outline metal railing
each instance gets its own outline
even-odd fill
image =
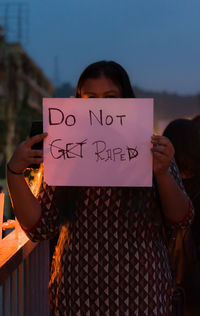
[[[49,265],[49,242],[45,241],[38,243],[31,242],[23,232],[18,233],[18,238],[16,238],[15,230],[13,231],[1,241],[0,246],[0,315],[5,316],[49,316],[48,297]]]

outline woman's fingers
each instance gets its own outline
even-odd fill
[[[151,149],[153,153],[159,153],[165,155],[169,154],[168,153],[166,150],[166,147],[162,146],[157,146],[152,148]]]
[[[154,134],[151,138],[151,141],[157,143],[162,144],[164,144],[170,141],[169,140],[167,137],[163,136],[154,136]]]
[[[43,150],[31,150],[30,148],[29,153],[30,157],[42,157],[43,155]]]
[[[11,168],[17,172],[22,172],[32,164],[39,164],[43,162],[43,151],[41,150],[32,149],[31,146],[43,140],[47,135],[47,133],[42,133],[44,134],[37,135],[23,142],[18,146],[10,160],[9,164]]]
[[[153,150],[156,151],[163,152],[163,154],[166,148],[166,155],[167,153],[168,152],[173,155],[174,155],[174,148],[171,142],[167,137],[163,136],[152,136],[151,141],[153,145]]]
[[[29,164],[39,164],[43,162],[43,158],[36,157],[32,157],[34,158],[29,159]]]
[[[171,146],[173,147],[172,143],[170,141],[167,137],[163,136],[152,136],[151,138],[151,142],[156,145],[156,144],[159,145],[168,146],[172,147]]]
[[[159,174],[167,171],[170,164],[173,158],[174,154],[174,148],[172,144],[168,138],[163,136],[152,136],[151,141],[153,145],[153,147],[151,148],[153,155],[153,166],[155,174]]]
[[[164,155],[165,155],[169,156],[167,155],[173,156],[174,152],[173,148],[171,148],[168,146],[159,145],[157,146],[153,146],[151,149],[153,153],[160,153]]]
[[[160,161],[162,160],[163,162],[166,161],[167,157],[167,155],[166,155],[161,152],[153,152],[154,158]]]
[[[31,146],[43,140],[48,134],[46,133],[41,133],[43,134],[36,135],[32,137],[25,142],[26,144],[26,146],[31,147],[33,147]]]

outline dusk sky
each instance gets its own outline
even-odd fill
[[[200,0],[194,0],[64,0],[28,0],[23,2],[28,3],[30,19],[29,41],[24,47],[52,81],[55,77],[55,55],[58,59],[59,83],[70,82],[75,85],[82,70],[91,62],[104,59],[117,61],[126,69],[130,76],[132,83],[148,90],[176,92],[182,94],[194,94],[200,92]],[[20,3],[16,0],[12,2]]]

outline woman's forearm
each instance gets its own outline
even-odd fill
[[[161,203],[163,212],[167,220],[173,223],[178,223],[182,221],[187,217],[188,209],[190,212],[190,201],[181,189],[170,172],[170,164],[172,163],[174,155],[174,148],[172,144],[169,139],[163,136],[157,136],[153,135],[151,141],[153,145],[152,151],[153,155],[153,168],[154,174],[156,178]]]
[[[166,173],[160,174],[156,176],[161,203],[163,211],[164,214],[167,220],[174,223],[177,223],[183,220],[187,215],[190,206],[190,202],[186,195],[184,193],[179,187],[172,175],[171,175],[168,170]]]
[[[13,208],[15,216],[16,216],[20,223],[24,228],[29,229],[34,226],[34,225],[39,219],[41,215],[41,207],[39,202],[32,193],[24,178],[23,174],[19,175],[12,174],[8,169],[7,172],[7,179],[8,187]]]
[[[24,228],[29,229],[33,227],[37,222],[41,216],[41,207],[39,202],[32,193],[24,178],[23,172],[29,165],[34,164],[41,164],[43,161],[43,150],[36,150],[32,149],[33,145],[43,140],[47,135],[47,133],[42,133],[44,134],[37,135],[21,143],[16,149],[7,166],[7,179],[8,187],[13,208],[15,215],[21,224]]]

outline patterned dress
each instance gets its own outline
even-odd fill
[[[54,255],[51,270],[49,289],[50,306],[52,315],[81,316],[129,315],[134,316],[167,316],[171,315],[172,281],[167,250],[162,239],[161,230],[162,221],[160,215],[159,203],[156,197],[155,188],[116,188],[98,187],[82,188],[73,219],[62,225],[59,222],[59,212],[54,201],[54,188],[43,183],[38,198],[42,207],[42,215],[40,221],[27,234],[33,241],[52,238],[60,229],[60,235]],[[173,164],[171,172],[181,187],[181,183]],[[181,225],[189,225],[193,215],[191,211],[189,217]]]

